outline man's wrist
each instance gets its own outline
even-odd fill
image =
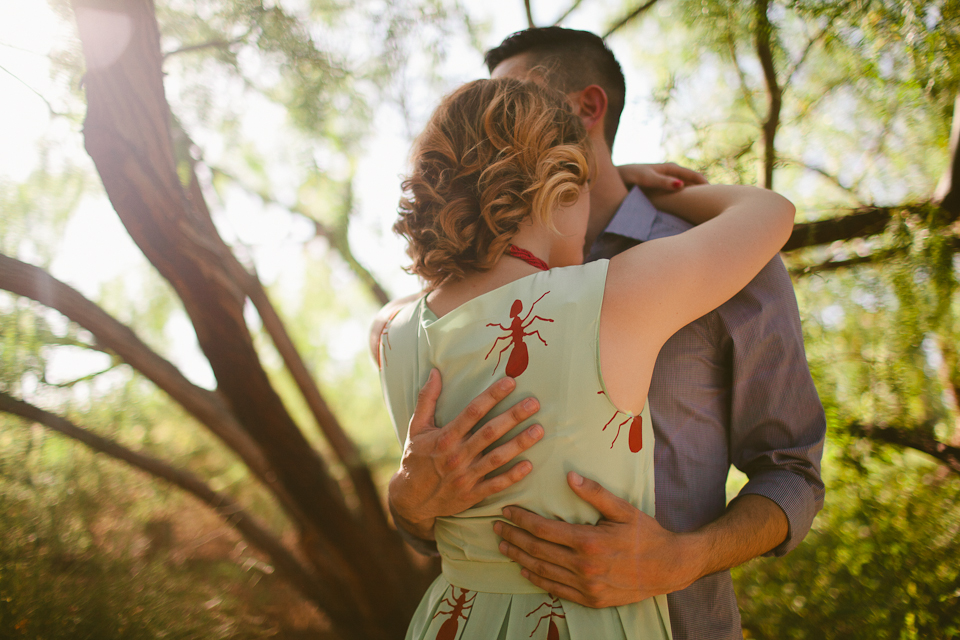
[[[676,545],[679,562],[678,573],[681,584],[680,589],[685,588],[697,580],[717,570],[711,568],[712,551],[714,544],[713,536],[709,530],[699,530],[693,532],[676,534]]]
[[[435,521],[435,517],[422,516],[414,510],[405,507],[403,500],[397,500],[398,493],[395,489],[396,477],[392,480],[388,492],[388,506],[397,527],[422,540],[434,540],[433,532]]]
[[[681,571],[693,582],[707,575],[730,569],[759,556],[777,546],[787,535],[788,523],[784,512],[771,500],[763,496],[747,495],[732,502],[723,516],[693,532],[681,535]]]

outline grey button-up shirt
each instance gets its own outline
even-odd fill
[[[765,496],[781,506],[789,521],[789,535],[772,553],[783,556],[805,537],[823,503],[824,487],[820,477],[820,463],[825,434],[825,415],[807,366],[796,300],[791,281],[780,258],[776,256],[744,289],[725,304],[678,331],[662,348],[655,366],[649,397],[655,436],[656,518],[666,529],[677,532],[690,532],[720,517],[726,509],[725,484],[731,463],[750,478],[738,495],[755,494]],[[704,577],[686,589],[668,595],[674,639],[742,640],[740,616],[729,570]],[[685,221],[655,209],[639,189],[633,188],[592,248],[589,259],[609,258],[644,241],[674,235],[690,227]]]

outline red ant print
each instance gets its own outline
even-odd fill
[[[521,319],[519,315],[523,308],[521,300],[515,300],[511,308],[510,315],[512,319],[510,326],[506,327],[498,323],[487,323],[487,327],[498,327],[508,334],[498,337],[484,359],[488,358],[500,340],[509,340],[507,346],[500,350],[497,365],[494,370],[493,375],[499,366],[503,353],[512,346],[513,350],[510,355],[505,370],[505,375],[512,377],[517,377],[525,371],[529,363],[528,348],[524,341],[524,337],[536,335],[546,347],[547,343],[537,331],[525,332],[537,319],[551,323],[555,320],[535,316],[527,322],[533,312],[534,305],[551,292],[547,291],[532,304],[526,316]]]
[[[549,623],[547,635],[547,640],[559,640],[559,630],[554,620],[556,618],[565,618],[565,614],[561,613],[563,609],[561,604],[556,596],[551,596],[552,602],[545,602],[529,613],[525,617],[531,616],[545,606],[548,607],[547,613],[540,617],[535,628],[531,633],[529,637],[533,637],[534,633],[538,630],[539,626],[544,619],[549,619]]]
[[[641,451],[643,445],[642,440],[642,415],[633,416],[629,416],[617,426],[617,433],[612,442],[610,448],[612,449],[620,433],[621,428],[628,422],[632,422],[629,429],[628,445],[631,452],[636,453]],[[604,426],[602,432],[610,425],[621,411],[616,410],[612,417]],[[597,394],[605,394],[602,390]]]
[[[382,358],[383,360],[381,367],[381,346],[385,343],[387,349],[393,350],[389,339],[389,329],[392,322],[401,309],[398,309],[390,316],[384,325],[378,338],[377,361],[378,370],[387,365],[386,352],[384,349]]]
[[[432,617],[435,618],[441,614],[450,616],[441,626],[435,640],[455,640],[459,628],[459,618],[466,620],[468,616],[462,613],[472,608],[472,604],[467,604],[473,602],[477,595],[475,592],[472,598],[467,598],[466,595],[469,591],[461,588],[461,592],[459,596],[455,596],[455,591],[456,587],[451,587],[451,595],[454,595],[454,601],[453,603],[448,598],[444,598],[441,602],[447,604],[453,608],[449,611],[444,612],[439,611]]]

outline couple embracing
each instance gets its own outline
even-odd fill
[[[443,572],[426,592],[406,637],[436,640],[547,638],[742,638],[729,569],[764,553],[783,555],[803,539],[824,498],[819,466],[826,422],[805,361],[796,303],[789,278],[777,253],[791,233],[795,207],[776,193],[751,187],[706,185],[699,175],[672,165],[614,167],[610,154],[626,92],[620,66],[599,37],[586,32],[549,28],[518,32],[486,55],[492,79],[471,82],[444,99],[416,143],[396,228],[407,240],[413,270],[426,284],[425,294],[386,306],[371,331],[387,403],[404,450],[401,468],[391,482],[388,500],[397,525],[416,548],[440,552]],[[750,479],[729,506],[725,499],[726,476],[732,463]]]

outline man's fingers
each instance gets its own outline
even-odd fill
[[[484,391],[470,402],[444,429],[449,432],[455,437],[463,438],[474,427],[479,423],[494,406],[512,392],[516,385],[512,378],[506,377],[498,380],[492,384]]]
[[[595,532],[597,528],[590,525],[580,525],[544,518],[520,507],[510,506],[503,510],[504,516],[524,532],[524,536],[519,537],[518,540],[537,539],[561,548],[574,548],[586,536]],[[558,562],[561,557],[556,555],[548,558]],[[526,551],[532,551],[528,547]],[[570,556],[566,556],[567,561]]]
[[[571,587],[561,583],[550,580],[524,569],[520,572],[522,576],[533,584],[554,596],[586,606],[596,606],[590,604],[585,596],[579,591]]]
[[[484,449],[537,412],[540,407],[539,403],[536,399],[531,397],[518,402],[507,411],[491,419],[479,429],[469,436],[466,449],[467,455],[471,457],[479,457]],[[522,439],[527,448],[534,443],[529,441],[530,428],[516,436]],[[503,464],[501,463],[482,473],[485,474]],[[537,439],[542,435],[542,428]]]
[[[584,478],[575,472],[568,472],[567,477],[569,486],[581,498],[593,506],[602,514],[605,519],[613,522],[624,523],[631,521],[636,515],[639,510],[630,503],[611,493],[598,483],[592,480]]]
[[[551,561],[550,558],[563,557],[570,554],[569,550],[565,550],[556,545],[532,538],[529,534],[499,521],[495,530],[503,539],[499,545],[500,552],[530,571],[542,577],[573,587],[579,583],[579,578],[575,573],[561,564]]]
[[[484,480],[476,485],[474,492],[478,502],[490,496],[500,492],[514,484],[530,473],[533,467],[531,463],[525,460],[514,465],[507,471],[487,480]]]
[[[426,382],[419,392],[415,409],[408,428],[408,438],[412,437],[429,428],[436,428],[435,417],[436,406],[442,387],[439,370],[433,368],[430,373]]]
[[[466,451],[468,456],[479,458],[481,466],[477,468],[479,475],[484,475],[498,468],[524,450],[528,449],[542,437],[544,432],[542,426],[534,425],[525,429],[510,440],[484,455],[482,453],[485,449],[534,414],[539,408],[539,402],[534,398],[528,398],[512,406],[510,410],[493,418],[470,436],[467,442]]]

